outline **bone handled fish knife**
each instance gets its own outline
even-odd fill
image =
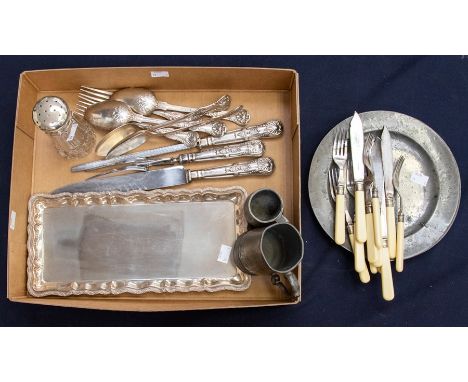
[[[385,199],[388,235],[388,248],[390,259],[394,259],[396,256],[396,229],[395,222],[394,199],[393,176],[393,163],[392,142],[390,134],[387,128],[384,126],[381,137],[382,158],[385,190]]]
[[[355,112],[350,124],[350,129],[349,134],[350,136],[352,164],[355,188],[355,240],[361,243],[365,242],[367,238],[367,234],[365,216],[364,178],[364,166],[363,159],[364,139],[362,122],[357,112]]]

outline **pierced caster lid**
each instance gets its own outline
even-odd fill
[[[54,132],[61,128],[68,120],[70,113],[70,109],[64,100],[55,96],[46,96],[38,101],[34,107],[32,113],[32,117],[35,124],[42,130],[46,132]]]

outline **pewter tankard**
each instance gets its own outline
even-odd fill
[[[304,244],[300,234],[296,228],[290,223],[276,223],[266,227],[256,228],[246,232],[239,237],[236,242],[233,249],[233,257],[237,267],[246,273],[253,275],[271,275],[273,284],[282,284],[280,283],[278,274],[283,274],[288,281],[291,287],[291,295],[295,298],[300,297],[300,286],[293,270],[303,258]]]

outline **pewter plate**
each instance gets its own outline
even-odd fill
[[[246,197],[246,191],[238,186],[224,189],[209,188],[200,190],[167,190],[71,194],[65,193],[56,195],[38,194],[31,197],[29,204],[28,237],[28,292],[37,297],[52,295],[66,296],[73,295],[137,294],[148,293],[204,291],[213,292],[222,290],[241,291],[250,287],[250,277],[237,269],[231,258],[218,259],[222,246],[232,247],[238,235],[245,231],[246,225],[242,208]]]
[[[424,123],[412,117],[400,113],[388,111],[373,111],[360,114],[365,133],[374,132],[379,136],[384,125],[389,129],[392,139],[394,161],[402,154],[405,160],[400,176],[400,185],[405,211],[405,258],[410,258],[429,250],[443,238],[450,228],[457,214],[461,193],[461,182],[457,164],[449,148],[439,135]],[[336,129],[349,126],[351,117],[341,122],[326,135],[317,148],[311,163],[308,186],[311,205],[317,220],[329,236],[333,238],[334,214],[334,203],[329,194],[327,174],[332,162],[332,145]],[[350,250],[349,241],[342,246]]]

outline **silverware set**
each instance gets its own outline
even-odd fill
[[[362,121],[356,112],[351,121],[349,129],[339,129],[334,138],[332,150],[332,164],[328,173],[328,179],[330,194],[335,203],[335,220],[334,239],[337,244],[342,245],[345,241],[345,227],[354,255],[354,268],[363,284],[370,281],[369,268],[372,274],[380,273],[382,284],[382,296],[388,301],[394,299],[394,289],[390,259],[396,259],[396,271],[403,272],[404,240],[404,214],[402,198],[399,185],[400,172],[404,162],[403,155],[393,164],[393,152],[390,132],[384,127],[380,138],[371,132],[364,138]],[[397,225],[395,221],[395,195],[398,197]]]
[[[250,175],[270,175],[275,167],[271,158],[262,158],[266,148],[260,139],[278,137],[283,133],[282,122],[275,120],[252,126],[226,131],[226,125],[222,120],[235,123],[240,126],[245,126],[250,119],[250,114],[241,106],[228,110],[232,101],[229,95],[224,95],[211,104],[197,108],[173,105],[158,100],[150,90],[139,88],[127,88],[113,92],[82,86],[75,114],[89,125],[106,130],[111,130],[97,146],[96,151],[103,159],[77,165],[71,168],[71,172],[103,170],[84,181],[63,187],[53,192],[75,192],[150,189],[173,186],[188,183],[193,179]],[[251,157],[258,158],[250,162],[235,163],[230,165],[195,171],[186,170],[180,165],[188,163],[241,157]],[[164,136],[180,143],[132,153],[128,153],[146,142],[148,135]],[[197,152],[170,157],[156,158],[160,156],[190,149],[198,149]],[[153,166],[174,166],[154,171]],[[61,110],[56,119],[65,119]],[[161,116],[166,119],[150,117],[148,115]],[[199,133],[208,135],[201,138]]]

